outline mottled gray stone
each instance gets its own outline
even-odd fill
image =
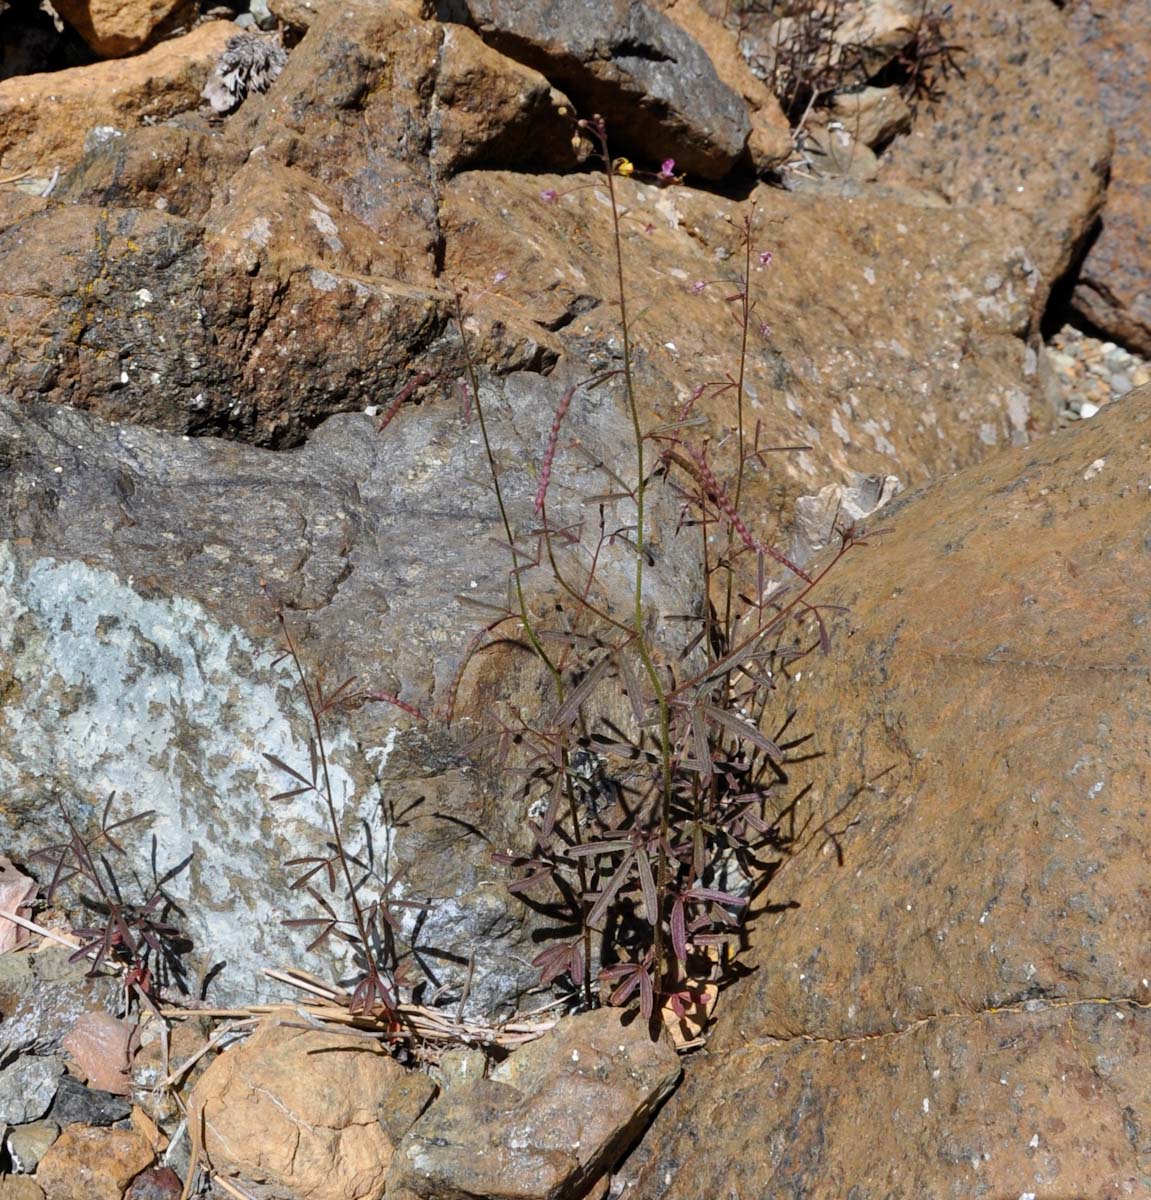
[[[47,1112],[53,1100],[63,1068],[62,1060],[56,1057],[22,1056],[9,1066],[0,1071],[0,1125],[21,1125],[38,1119]]]
[[[44,1054],[58,1048],[79,1017],[89,1011],[115,1011],[122,987],[111,977],[87,978],[87,963],[69,963],[70,950],[59,946],[49,946],[34,953],[7,954],[0,957],[0,1062],[5,1062],[20,1054],[33,1053]],[[6,760],[8,751],[0,755],[0,764]]]
[[[25,853],[54,834],[60,795],[81,824],[91,824],[113,791],[115,816],[150,808],[156,816],[124,840],[131,852],[122,877],[147,892],[155,875],[192,859],[165,887],[184,912],[175,918],[194,941],[190,962],[225,962],[211,995],[236,1001],[274,994],[261,968],[298,964],[328,976],[347,970],[346,961],[303,951],[307,939],[283,926],[283,917],[312,914],[282,862],[321,851],[330,839],[322,807],[312,795],[270,801],[293,782],[267,764],[265,753],[306,770],[309,728],[289,662],[282,661],[270,595],[282,604],[308,665],[323,664],[330,684],[349,676],[431,713],[442,712],[465,647],[491,615],[454,598],[461,594],[498,603],[506,601],[508,565],[477,427],[464,426],[455,400],[400,412],[382,437],[367,416],[336,416],[297,451],[281,453],[115,425],[56,406],[0,403],[0,599],[9,618],[0,629],[0,677],[8,680],[8,702],[0,712],[0,783],[9,811],[11,851]],[[335,802],[354,850],[370,841],[380,870],[399,878],[392,895],[428,908],[401,910],[404,936],[416,943],[433,989],[457,996],[474,952],[469,1011],[485,1012],[516,1003],[536,980],[530,911],[508,893],[490,851],[521,843],[525,820],[514,788],[496,798],[461,750],[495,699],[478,666],[480,694],[461,689],[457,726],[419,725],[391,706],[371,705],[332,717],[327,736]],[[513,523],[530,529],[535,478],[519,464],[539,456],[563,383],[520,374],[485,390],[485,406]],[[574,403],[564,430],[590,451],[626,444],[628,426],[611,387]],[[648,579],[648,602],[664,611],[685,612],[696,578],[687,539],[669,539]],[[557,525],[581,518],[580,496],[603,486],[594,466],[563,450],[549,503]],[[628,594],[635,560],[622,542],[601,552],[599,578],[611,604]],[[513,651],[498,686],[511,686],[518,671],[538,696],[531,656]],[[656,490],[654,514],[673,529],[679,506]],[[543,570],[524,575],[532,593],[548,581]]]

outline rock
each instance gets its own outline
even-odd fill
[[[740,49],[738,35],[704,7],[700,0],[660,0],[651,4],[698,42],[711,61],[721,81],[741,96],[747,106],[751,128],[747,145],[748,155],[756,172],[762,173],[783,164],[791,155],[793,148],[792,133],[777,99],[766,85],[751,70]]]
[[[437,16],[471,24],[490,46],[538,71],[573,100],[580,116],[603,115],[618,153],[627,153],[653,164],[674,156],[679,170],[710,180],[723,179],[742,156],[752,127],[742,98],[720,80],[710,59],[695,39],[667,17],[638,0],[576,0],[560,5],[503,6],[490,0],[438,0]]]
[[[1144,388],[1036,449],[1016,449],[888,506],[878,522],[892,529],[833,573],[822,601],[848,605],[830,657],[810,664],[783,703],[798,713],[816,766],[790,778],[804,834],[763,893],[761,919],[749,926],[748,976],[727,993],[708,1052],[658,1119],[633,1173],[634,1194],[680,1198],[761,1194],[764,1187],[818,1198],[838,1196],[1041,1194],[1057,1178],[1060,1195],[1137,1194],[1149,1167],[1140,1131],[1151,1118],[1151,992],[1143,949],[1151,910],[1140,886],[1147,849],[1147,766],[1141,751],[1148,672],[1145,629],[1151,570],[1144,505],[1151,448],[1151,388]]]
[[[854,74],[856,83],[874,77],[914,38],[926,10],[921,0],[849,0],[832,10],[838,18],[833,33],[833,42],[844,58],[859,59],[848,74]]]
[[[1147,250],[1151,237],[1148,214],[1151,209],[1151,167],[1146,156],[1148,107],[1151,102],[1151,49],[1146,34],[1149,12],[1146,1],[1125,4],[1112,0],[1080,1],[1067,9],[1072,39],[1098,84],[1101,109],[1116,138],[1102,223],[1098,238],[1090,245],[1071,299],[1076,310],[1095,326],[1145,356],[1151,356],[1151,280],[1148,275]]]
[[[105,1012],[83,1014],[61,1045],[78,1065],[90,1089],[127,1096],[131,1090],[130,1065],[138,1034],[136,1023],[115,1018]]]
[[[179,1176],[168,1167],[154,1167],[146,1170],[135,1178],[125,1196],[125,1200],[181,1200],[183,1189]]]
[[[839,122],[855,141],[874,149],[884,146],[897,136],[909,132],[912,125],[912,115],[910,107],[896,87],[866,87],[853,91],[835,93],[830,108],[830,117]]]
[[[93,1126],[109,1126],[130,1116],[131,1106],[118,1095],[93,1089],[70,1076],[65,1075],[60,1080],[49,1114],[52,1120],[63,1126],[78,1124]]]
[[[435,1086],[424,1074],[406,1070],[374,1041],[350,1035],[265,1023],[245,1044],[218,1057],[199,1080],[191,1096],[191,1119],[203,1129],[203,1148],[214,1170],[258,1189],[258,1195],[296,1200],[378,1200],[384,1194],[384,1181],[397,1143],[430,1100]]]
[[[31,1178],[20,1176],[9,1176],[0,1180],[0,1200],[45,1200],[43,1191],[37,1182]]]
[[[126,62],[106,62],[33,76],[21,76],[0,82],[0,167],[7,173],[28,170],[50,177],[56,169],[64,172],[82,157],[86,135],[96,126],[130,131],[147,121],[161,120],[198,107],[199,94],[215,62],[235,28],[228,22],[214,20]]]
[[[0,912],[5,912],[26,920],[32,916],[32,903],[38,890],[36,881],[19,870],[7,857],[0,855]],[[8,917],[0,916],[0,954],[7,953],[28,941],[30,936],[29,930]]]
[[[4,1145],[14,1172],[27,1175],[34,1173],[40,1160],[60,1134],[60,1127],[54,1121],[40,1120],[12,1128],[5,1139]]]
[[[432,124],[433,146],[436,166],[446,176],[469,166],[492,164],[503,166],[522,165],[534,170],[561,170],[574,167],[579,159],[579,139],[573,146],[574,112],[566,96],[552,88],[544,76],[491,49],[472,31],[463,26],[448,25],[443,28],[440,63],[436,76]]]
[[[934,188],[956,206],[994,206],[997,222],[1004,223],[1017,213],[1028,255],[1040,276],[1036,313],[1043,311],[1051,288],[1074,259],[1102,205],[1112,143],[1094,83],[1070,39],[1062,14],[1045,0],[1025,0],[1008,8],[993,0],[974,0],[954,7],[946,39],[963,50],[955,56],[964,73],[961,81],[953,72],[938,103],[920,109],[912,132],[891,145],[884,158],[882,181]]]
[[[277,994],[261,968],[296,963],[326,974],[339,969],[329,954],[303,955],[304,939],[285,927],[294,873],[281,865],[329,842],[322,805],[308,795],[270,804],[286,783],[262,755],[306,767],[308,730],[293,673],[280,659],[273,611],[260,585],[284,605],[309,667],[324,663],[332,678],[354,676],[442,719],[462,655],[478,628],[492,618],[450,598],[460,593],[499,603],[507,591],[508,554],[495,539],[498,522],[474,428],[467,434],[450,378],[417,409],[400,411],[382,436],[364,414],[331,419],[290,455],[109,425],[73,410],[0,401],[0,497],[0,588],[11,619],[0,631],[0,676],[13,680],[0,719],[0,740],[21,750],[0,758],[0,777],[16,847],[41,844],[58,812],[51,781],[95,780],[96,795],[76,794],[75,818],[87,824],[115,788],[117,816],[149,807],[157,818],[132,839],[122,878],[164,873],[192,854],[190,866],[166,883],[195,951],[227,964],[211,995],[224,1003]],[[460,747],[473,736],[471,722],[506,696],[520,706],[537,701],[540,683],[530,659],[512,650],[481,655],[458,687],[456,734],[433,722],[424,730],[393,708],[370,704],[333,716],[327,737],[335,800],[353,847],[387,846],[399,897],[430,908],[400,910],[406,939],[414,938],[438,988],[458,1001],[473,950],[479,945],[468,1012],[491,1013],[517,1004],[538,978],[530,964],[535,918],[506,890],[504,869],[491,862],[491,845],[519,845],[525,816],[516,800],[498,806]],[[512,521],[530,529],[537,478],[518,466],[540,455],[564,381],[522,373],[483,384],[493,451],[510,467],[503,484]],[[627,423],[616,385],[597,390],[569,412],[564,431],[594,454],[627,443]],[[652,605],[684,612],[697,576],[689,544],[668,535],[658,568],[646,576]],[[578,521],[584,494],[603,486],[597,469],[564,445],[558,458],[551,502],[557,519]],[[626,546],[607,546],[601,556],[604,593],[622,604],[634,566]],[[679,515],[674,495],[652,491],[652,518],[671,531]],[[542,570],[524,578],[530,593],[547,595]]]
[[[772,455],[771,469],[748,479],[750,512],[791,514],[794,499],[859,475],[898,475],[913,486],[979,458],[993,445],[1022,441],[1052,425],[1024,341],[1039,282],[1022,241],[975,209],[926,208],[878,197],[795,196],[762,186],[750,198],[756,215],[752,277],[757,308],[746,377],[753,410],[779,444],[810,446],[809,453]],[[446,236],[445,270],[456,279],[467,278],[476,261],[508,271],[502,313],[489,298],[492,319],[530,313],[539,326],[560,331],[570,352],[607,364],[618,324],[610,231],[595,189],[565,191],[565,179],[486,171],[461,174],[444,188],[440,217]],[[700,386],[721,379],[736,366],[729,289],[719,282],[695,294],[693,281],[735,280],[743,260],[738,236],[748,208],[691,190],[620,179],[617,191],[628,213],[623,244],[628,291],[642,312],[636,367],[641,394],[662,420],[672,420]],[[692,411],[709,417],[715,443],[721,443],[738,424],[731,392],[705,388]],[[760,250],[775,250],[770,267],[757,263]],[[540,204],[539,193],[563,193],[554,203]]]
[[[119,982],[111,977],[87,978],[87,963],[69,963],[70,952],[67,948],[50,946],[34,952],[0,956],[0,1013],[4,1014],[0,1028],[0,1059],[5,1060],[18,1054],[45,1054],[58,1048],[81,1014],[92,1011],[106,1011],[117,1006],[120,990]]]
[[[438,1200],[464,1200],[468,1197],[513,1198],[547,1197],[556,1200],[585,1195],[594,1182],[609,1171],[677,1082],[682,1068],[668,1041],[653,1040],[642,1021],[622,1022],[620,1010],[602,1009],[562,1019],[553,1030],[516,1051],[489,1076],[445,1091],[413,1126],[397,1150],[389,1175],[387,1192]]]
[[[821,175],[834,178],[847,178],[865,182],[875,179],[879,171],[879,162],[875,153],[863,142],[857,140],[846,127],[833,127],[814,120],[804,130],[803,150],[814,171]]]
[[[44,1190],[47,1200],[122,1200],[131,1181],[152,1163],[153,1154],[145,1139],[133,1130],[71,1125],[62,1134],[41,1160],[37,1174],[37,1182]]]
[[[23,1055],[0,1071],[0,1126],[25,1124],[36,1120],[47,1112],[56,1093],[58,1083],[63,1071],[63,1064],[59,1058]]]
[[[54,7],[61,17],[78,32],[92,49],[103,58],[117,58],[136,53],[160,35],[193,18],[194,13],[186,0],[56,0]]]

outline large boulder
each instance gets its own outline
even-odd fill
[[[32,75],[22,75],[0,81],[0,167],[6,176],[14,172],[28,172],[48,181],[57,173],[69,170],[81,157],[86,146],[121,137],[130,130],[195,109],[200,104],[200,93],[216,61],[236,29],[231,22],[209,21],[183,37],[170,40],[127,62],[109,62]]]
[[[1143,388],[1094,421],[1030,449],[1015,449],[891,506],[882,516],[886,531],[840,565],[823,598],[847,606],[830,658],[804,665],[786,699],[811,739],[788,774],[795,800],[791,852],[770,877],[750,931],[749,975],[729,992],[708,1051],[659,1120],[636,1166],[636,1194],[686,1200],[727,1194],[875,1198],[892,1195],[1127,1195],[1146,1189],[1151,1112],[1147,889],[1149,765],[1144,742],[1148,715],[1147,598],[1151,585],[1146,499],[1151,478],[1151,389]]]
[[[726,200],[697,190],[618,179],[626,284],[641,399],[664,422],[688,410],[708,417],[716,447],[731,446],[738,419],[735,388],[721,386],[740,366],[732,299],[744,267],[741,227],[752,216],[751,288],[754,302],[745,374],[747,435],[760,421],[762,443],[800,448],[748,466],[749,508],[770,531],[777,513],[790,516],[796,497],[817,494],[830,482],[893,475],[916,484],[1051,428],[1055,415],[1041,399],[1034,355],[1027,343],[1039,287],[1024,242],[974,208],[937,208],[916,203],[916,197],[844,200],[757,187],[748,203]],[[475,263],[508,276],[485,304],[489,319],[507,331],[536,329],[594,370],[619,364],[617,287],[611,225],[603,188],[570,187],[564,178],[489,171],[462,173],[444,187],[440,209],[448,274],[484,285]],[[775,252],[770,266],[760,262],[762,252]]]

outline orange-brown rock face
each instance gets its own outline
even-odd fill
[[[637,1195],[684,1200],[720,1195],[888,1196],[1134,1195],[1145,1189],[1150,1163],[1141,1129],[1151,1097],[1149,902],[1148,598],[1151,593],[1151,389],[1141,389],[1093,424],[972,468],[886,510],[887,532],[843,562],[824,598],[850,606],[830,658],[806,666],[793,692],[822,760],[795,770],[794,785],[811,784],[798,806],[796,850],[764,893],[765,914],[751,931],[750,977],[728,995],[711,1048],[652,1131]]]

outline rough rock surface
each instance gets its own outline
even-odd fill
[[[46,1053],[58,1048],[80,1016],[91,1011],[109,1012],[118,1004],[120,988],[116,980],[109,978],[87,979],[87,966],[82,963],[69,963],[70,950],[52,945],[36,952],[0,956],[0,1013],[4,1014],[0,1028],[0,1062],[22,1053]],[[17,820],[5,794],[4,820],[9,830]],[[0,672],[5,688],[9,677]]]
[[[3,404],[0,431],[4,508],[0,510],[0,589],[10,619],[0,632],[0,672],[9,700],[0,712],[0,774],[13,850],[41,845],[57,808],[53,786],[70,797],[75,818],[90,822],[114,789],[120,816],[132,808],[157,812],[153,826],[133,844],[135,871],[151,880],[151,833],[160,874],[194,856],[165,889],[181,904],[196,951],[228,962],[221,996],[246,997],[267,990],[259,969],[300,960],[300,939],[285,928],[292,876],[278,864],[325,844],[322,810],[313,797],[268,803],[286,784],[261,758],[267,752],[297,767],[308,764],[307,731],[289,665],[280,662],[272,608],[260,585],[286,607],[307,662],[441,715],[464,649],[492,613],[452,598],[461,594],[496,604],[506,603],[508,555],[495,539],[498,522],[477,430],[464,424],[458,403],[429,403],[399,414],[381,436],[366,415],[335,417],[291,455],[110,425],[65,408]],[[528,913],[505,889],[490,847],[518,844],[525,823],[515,804],[497,804],[461,753],[458,740],[418,728],[391,707],[368,705],[328,731],[336,801],[357,846],[363,817],[408,900],[436,902],[418,927],[435,985],[464,976],[470,951],[482,943],[470,1001],[479,1012],[514,1002],[534,980]],[[520,374],[483,392],[512,520],[530,529],[536,476],[518,467],[540,454],[562,384]],[[539,682],[527,656],[512,649],[480,656],[459,689],[458,719],[487,714],[502,695],[537,704]],[[606,455],[629,436],[619,399],[605,387],[569,415],[565,429],[587,449]],[[651,604],[673,613],[687,610],[696,576],[687,542],[669,536],[658,569],[649,574]],[[595,467],[564,448],[550,500],[557,520],[578,521],[582,496],[604,485]],[[611,603],[622,603],[632,569],[629,551],[605,546],[599,574]],[[673,530],[679,509],[671,495],[652,492],[653,518]]]
[[[125,1095],[131,1092],[130,1063],[135,1044],[136,1025],[132,1022],[116,1018],[106,1013],[98,1012],[85,1014],[75,1024],[63,1043],[63,1047],[78,1066],[88,1086],[95,1090]]]
[[[60,0],[54,7],[61,17],[78,32],[95,52],[106,58],[115,58],[136,53],[166,29],[195,16],[195,7],[187,0]]]
[[[752,194],[756,223],[752,260],[752,288],[756,303],[746,378],[751,419],[760,420],[775,444],[808,446],[809,452],[772,455],[767,469],[752,468],[750,510],[766,522],[798,496],[819,491],[834,473],[895,474],[915,484],[980,458],[995,446],[1021,441],[1052,426],[1053,415],[1040,400],[1034,356],[1023,341],[1040,287],[1023,242],[973,208],[944,209],[880,200],[795,196],[762,186]],[[582,355],[592,370],[618,364],[618,326],[613,253],[603,197],[597,189],[565,190],[565,179],[490,171],[464,173],[446,184],[441,205],[448,274],[458,278],[478,259],[509,274],[487,310],[509,326],[529,313],[538,327],[559,331],[572,355]],[[664,420],[673,420],[699,386],[724,380],[734,369],[730,296],[744,262],[739,230],[749,208],[693,190],[620,180],[616,188],[629,217],[623,225],[625,267],[642,400]],[[710,416],[716,444],[723,443],[737,425],[732,390],[707,389],[692,410]],[[561,193],[555,202],[541,205],[538,193],[549,188]],[[776,254],[769,267],[759,265],[759,252]]]
[[[675,1051],[666,1040],[653,1041],[643,1021],[622,1022],[620,1010],[603,1009],[563,1019],[552,1031],[516,1051],[486,1078],[464,1083],[443,1093],[414,1125],[397,1150],[388,1179],[388,1193],[437,1200],[460,1200],[481,1196],[499,1200],[528,1200],[538,1197],[560,1200],[583,1196],[643,1128],[678,1080],[681,1068]]]
[[[0,1071],[0,1125],[18,1125],[37,1120],[47,1112],[55,1095],[58,1081],[64,1070],[63,1060],[52,1056],[21,1056]]]
[[[1082,264],[1073,297],[1074,307],[1099,329],[1146,356],[1151,355],[1151,165],[1147,151],[1151,130],[1151,4],[1146,0],[1083,0],[1069,8],[1069,21],[1074,42],[1097,80],[1102,110],[1116,137],[1101,231]]]
[[[888,149],[880,176],[881,183],[910,183],[935,190],[955,205],[994,206],[1000,224],[1016,213],[1023,220],[1025,245],[1046,286],[1037,297],[1040,308],[1046,304],[1047,290],[1071,263],[1103,201],[1105,178],[1111,151],[1111,136],[1099,104],[1097,89],[1068,32],[1063,14],[1046,0],[1022,0],[1007,7],[994,0],[969,0],[953,6],[947,39],[964,49],[956,58],[964,74],[961,83],[953,77],[938,104],[921,111],[911,132]]]
[[[793,147],[792,133],[777,99],[764,82],[753,73],[739,48],[738,34],[719,18],[713,5],[709,7],[700,0],[654,0],[650,6],[660,10],[699,43],[712,62],[721,81],[741,96],[747,106],[751,128],[746,149],[755,171],[763,172],[779,165],[790,157]]]
[[[743,155],[752,126],[742,97],[720,79],[710,58],[690,34],[663,14],[639,0],[555,0],[507,5],[489,0],[437,0],[437,14],[443,19],[469,22],[494,48],[542,73],[573,100],[581,117],[599,113],[617,133],[618,149],[655,164],[673,155],[680,170],[711,180],[724,178]]]
[[[267,1023],[241,1046],[218,1057],[198,1081],[191,1097],[190,1120],[203,1130],[203,1148],[214,1170],[242,1182],[259,1196],[289,1200],[379,1200],[395,1148],[429,1101],[436,1087],[426,1075],[406,1070],[375,1042],[357,1036]]]
[[[153,1153],[145,1138],[134,1130],[73,1125],[65,1129],[40,1162],[36,1177],[48,1200],[121,1200],[131,1181],[153,1162]]]
[[[27,171],[46,178],[72,167],[80,158],[95,129],[97,143],[101,137],[116,137],[149,121],[164,120],[199,106],[200,92],[220,52],[236,30],[231,22],[211,21],[184,36],[166,42],[130,61],[101,63],[49,73],[17,76],[0,82],[0,169],[5,174]]]
[[[36,1181],[30,1178],[21,1176],[9,1176],[0,1179],[0,1200],[45,1200],[44,1193]]]
[[[818,749],[835,755],[794,771],[802,836],[763,894],[767,913],[751,929],[750,976],[728,992],[710,1049],[648,1135],[635,1195],[680,1200],[727,1195],[881,1196],[1126,1196],[1145,1192],[1151,1167],[1146,1131],[1151,1121],[1147,862],[1150,779],[1144,744],[1148,713],[1147,598],[1151,585],[1146,499],[1151,482],[1151,388],[1144,387],[1091,421],[1033,448],[1010,451],[887,508],[881,522],[892,530],[841,564],[823,598],[849,605],[833,655],[803,673],[792,696]]]

